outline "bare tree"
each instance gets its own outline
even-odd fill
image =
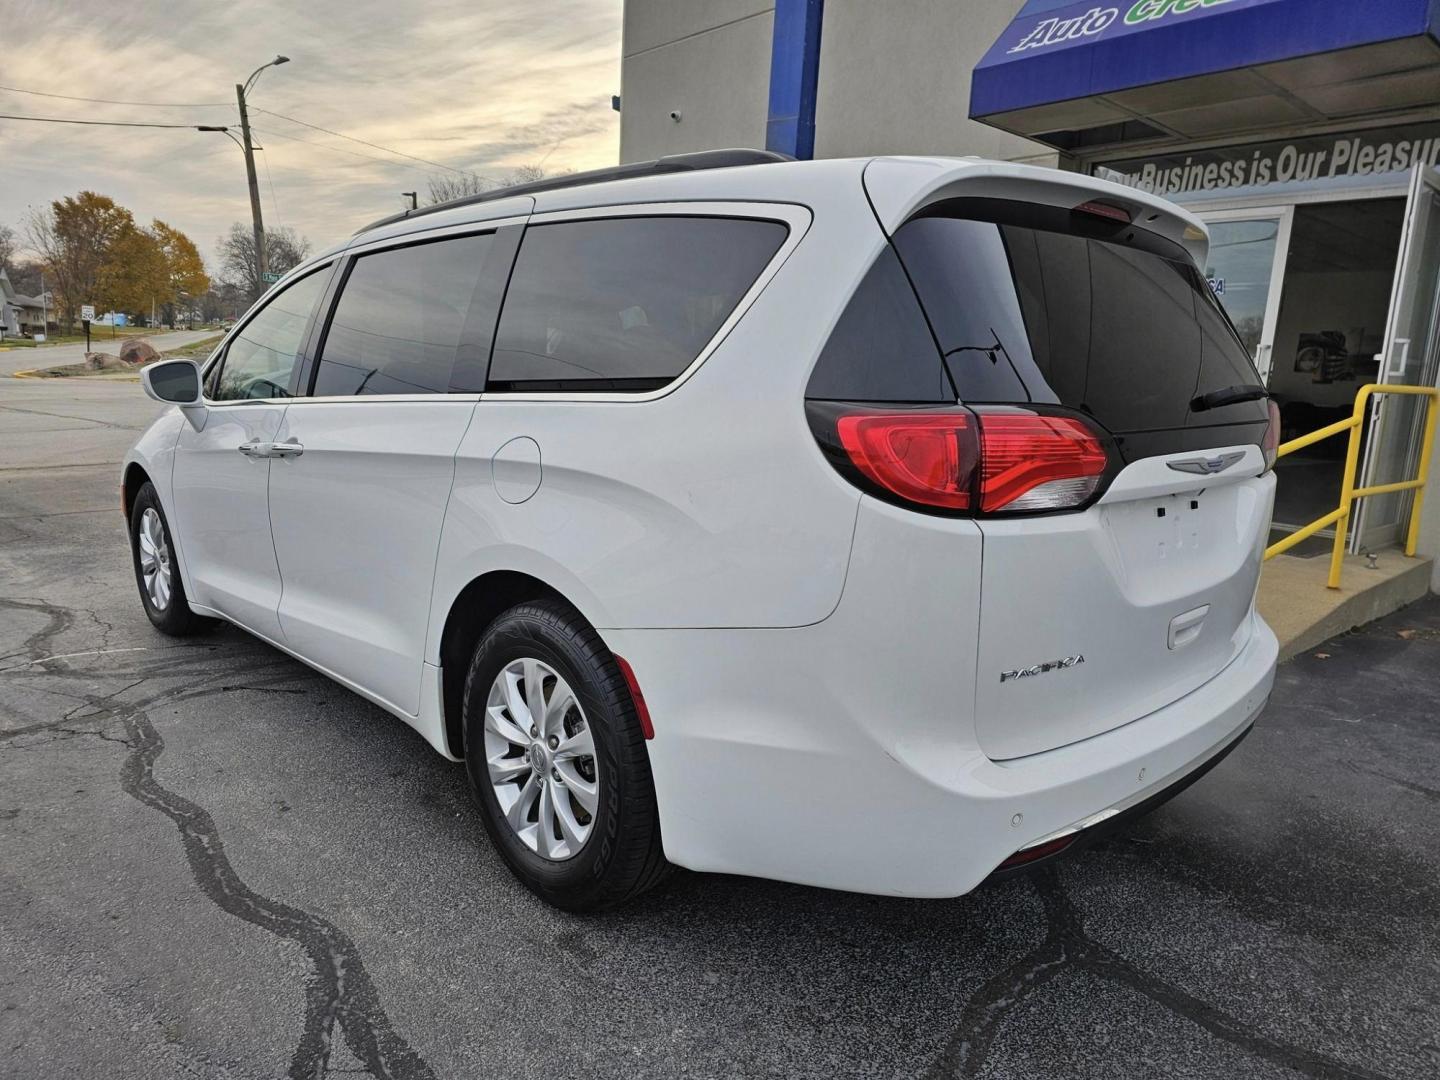
[[[0,269],[10,272],[14,266],[18,248],[14,230],[6,225],[0,223]]]
[[[428,178],[428,204],[432,205],[486,192],[496,186],[493,182],[476,174],[475,173],[433,174]]]
[[[221,258],[221,276],[224,281],[238,287],[247,298],[258,299],[270,285],[260,279],[253,232],[249,224],[236,222],[217,243]],[[277,274],[283,274],[304,260],[310,252],[309,241],[289,227],[266,228],[267,270]]]
[[[499,187],[539,181],[551,176],[564,175],[574,171],[568,168],[549,173],[539,165],[527,164],[515,167],[501,183],[471,172],[440,175],[432,174],[428,180],[429,197],[427,205],[432,205],[494,190]]]

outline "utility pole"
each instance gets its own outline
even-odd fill
[[[242,148],[244,153],[252,215],[258,289],[256,300],[265,290],[265,275],[268,269],[262,212],[244,86],[236,83],[236,89],[242,135]]]
[[[256,300],[265,291],[267,284],[265,276],[268,270],[267,246],[263,223],[260,198],[248,115],[246,95],[266,68],[289,62],[289,57],[278,54],[274,60],[256,69],[243,84],[236,84],[237,101],[242,132],[242,149],[244,153],[252,214],[258,289]]]
[[[402,197],[408,198],[411,203],[411,212],[418,210],[418,192],[414,191],[410,191],[408,192],[402,192]]]

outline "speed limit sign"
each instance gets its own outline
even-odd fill
[[[80,314],[83,321],[93,321],[95,317],[95,309],[93,305],[82,305]]]

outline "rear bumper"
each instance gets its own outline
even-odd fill
[[[744,874],[857,892],[918,897],[949,897],[969,892],[1017,850],[1112,808],[1125,812],[1163,794],[1220,756],[1249,729],[1270,695],[1278,649],[1275,636],[1258,616],[1248,646],[1209,682],[1169,705],[1121,727],[1062,748],[1003,762],[988,758],[950,711],[937,716],[923,678],[906,679],[951,649],[923,638],[889,643],[888,656],[858,652],[842,607],[825,623],[790,630],[606,631],[611,646],[630,661],[647,696],[657,733],[650,748],[667,858],[696,870]]]

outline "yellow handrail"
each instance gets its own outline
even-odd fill
[[[1425,484],[1428,478],[1436,429],[1440,390],[1416,386],[1368,384],[1357,392],[1351,417],[1280,445],[1276,456],[1282,457],[1348,430],[1349,436],[1339,507],[1267,548],[1264,556],[1266,560],[1283,553],[1331,524],[1336,526],[1328,583],[1328,588],[1339,589],[1351,509],[1355,499],[1409,490],[1415,491],[1404,554],[1413,557],[1417,546]],[[1355,482],[1365,409],[1374,394],[1396,394],[1427,397],[1425,428],[1417,479],[1356,489]]]

